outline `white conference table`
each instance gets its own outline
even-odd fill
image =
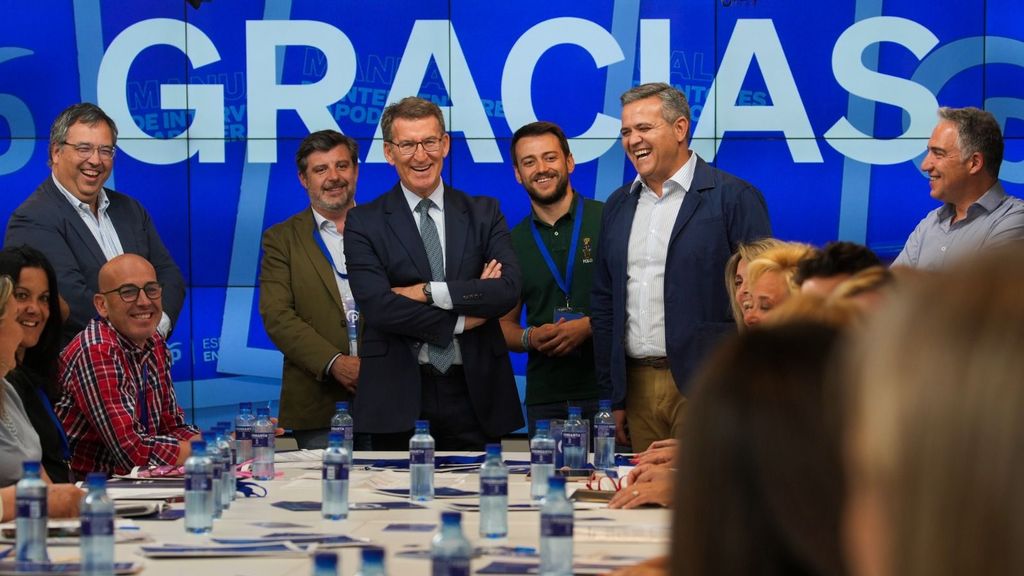
[[[399,551],[427,547],[440,523],[440,512],[453,502],[477,503],[478,497],[429,501],[422,510],[353,510],[345,521],[322,520],[319,511],[289,511],[270,505],[279,501],[320,501],[319,462],[309,462],[278,469],[284,476],[273,481],[258,482],[268,490],[266,498],[244,498],[240,494],[221,518],[215,521],[212,537],[247,537],[279,532],[319,532],[365,538],[386,549],[386,570],[391,575],[430,574],[430,560],[396,556]],[[612,510],[600,504],[581,504],[576,506],[574,548],[576,560],[581,561],[608,555],[648,558],[666,553],[671,513],[664,509]],[[313,564],[309,558],[222,558],[164,559],[144,558],[138,552],[138,545],[117,544],[116,561],[141,563],[145,574],[174,576],[237,575],[286,576],[309,575]],[[463,512],[463,532],[474,546],[503,545],[535,548],[539,546],[539,513],[535,511],[509,511],[509,537],[499,540],[484,539],[478,535],[478,512]],[[393,478],[407,483],[408,472],[402,471],[369,471],[354,468],[350,478],[350,502],[399,501],[403,499],[377,493],[368,484]],[[137,526],[159,543],[203,543],[209,537],[185,534],[183,520],[172,521],[138,521]],[[529,503],[529,480],[524,474],[510,474],[509,503]],[[361,565],[359,548],[340,548],[340,574],[355,574]],[[443,483],[450,474],[464,474],[463,482],[457,488],[475,491],[479,488],[477,473],[440,473],[435,474],[435,483]],[[51,561],[78,561],[78,548],[50,547]],[[434,524],[435,529],[428,532],[384,531],[392,523]],[[355,458],[408,458],[406,453],[357,453]],[[300,524],[301,528],[269,528],[257,526],[256,522],[286,522]],[[473,572],[499,558],[484,556],[472,561]],[[506,461],[527,461],[528,454],[506,452],[503,456]],[[584,481],[567,483],[567,493],[584,486]]]

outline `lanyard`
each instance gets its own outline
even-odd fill
[[[65,462],[69,461],[70,457],[68,439],[61,423],[57,417],[53,409],[52,404],[44,391],[41,387],[37,387],[36,391],[46,409],[48,414],[60,436],[62,451],[62,457]]]
[[[340,271],[337,267],[324,242],[319,230],[314,226],[313,233],[314,238],[325,257],[338,277],[339,277],[343,280],[348,280],[348,275]]]
[[[147,397],[148,379],[148,364],[146,359],[143,362],[141,379],[137,401],[139,408],[141,421],[145,435],[149,435],[149,421]]]
[[[547,247],[544,243],[538,231],[536,221],[531,228],[533,238],[553,277],[559,287],[565,295],[567,306],[569,304],[577,247],[582,225],[583,211],[583,199],[581,195],[577,202],[577,207],[574,220],[569,252],[566,264],[566,272],[564,280],[560,275],[557,267]]]

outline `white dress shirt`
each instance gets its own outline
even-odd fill
[[[335,223],[321,215],[316,210],[311,208],[321,238],[328,251],[335,270],[335,278],[344,308],[345,302],[354,302],[347,278],[343,278],[338,272],[347,276],[346,262],[343,250],[343,235],[339,232]]]
[[[446,260],[446,243],[444,209],[444,189],[443,182],[439,182],[438,186],[428,197],[433,203],[427,213],[432,219],[437,230],[442,251],[442,264]],[[433,306],[447,310],[453,310],[453,302],[446,282],[431,281],[430,283]],[[401,185],[403,192],[417,226],[418,232],[420,224],[420,214],[416,209],[422,198],[406,188],[404,184]],[[463,364],[460,346],[457,339],[453,339],[455,346],[455,358],[453,363],[459,365]],[[424,364],[429,364],[428,350],[427,346],[421,346],[419,353],[419,363]],[[465,317],[460,315],[457,320],[453,334],[458,335],[464,331]]]
[[[106,213],[111,203],[102,186],[97,197],[97,210],[94,214],[89,204],[80,200],[68,191],[59,181],[54,174],[50,175],[57,189],[61,192],[90,231],[99,245],[107,261],[119,255],[124,254],[123,248],[116,230],[111,219]],[[171,329],[171,318],[163,311],[157,329],[165,338]]]
[[[662,196],[658,197],[638,175],[631,188],[630,194],[640,194],[628,241],[627,265],[625,346],[628,357],[666,357],[664,289],[665,285],[665,270],[671,233],[686,194],[692,183],[697,154],[692,152],[690,158],[662,187]]]

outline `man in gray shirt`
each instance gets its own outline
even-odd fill
[[[939,121],[928,143],[928,151],[920,168],[928,174],[932,197],[943,202],[942,206],[932,211],[917,225],[893,265],[938,269],[961,257],[997,243],[1024,237],[1024,201],[1006,194],[998,180],[998,175],[1003,156],[1004,145],[1000,127],[990,112],[971,107],[958,109],[943,107],[938,110]]]

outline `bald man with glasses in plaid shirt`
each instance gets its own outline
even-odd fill
[[[69,440],[72,472],[78,479],[93,471],[109,474],[126,474],[135,466],[181,465],[190,453],[189,441],[197,436],[199,430],[186,424],[184,414],[177,401],[170,373],[170,356],[164,339],[156,329],[162,312],[162,287],[151,264],[139,255],[128,254],[114,257],[98,272],[100,291],[94,295],[93,303],[98,314],[62,352],[60,378],[64,393],[56,408]]]

